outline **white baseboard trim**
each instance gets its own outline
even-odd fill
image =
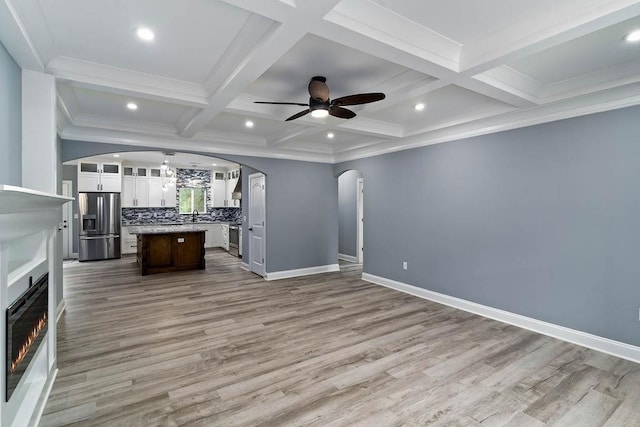
[[[242,262],[241,265],[241,269],[248,271],[250,271],[249,268],[249,264],[247,263]]]
[[[54,368],[52,373],[49,376],[45,384],[42,392],[38,400],[37,405],[29,423],[29,427],[35,427],[39,426],[44,410],[56,378],[58,373],[58,369]]]
[[[358,263],[358,258],[354,256],[338,253],[338,259],[341,260],[348,261],[346,262]]]
[[[306,268],[283,271],[280,271],[268,273],[265,274],[265,280],[276,280],[295,277],[332,272],[339,271],[339,264],[331,264],[329,265],[319,266]]]
[[[362,273],[362,280],[387,287],[425,299],[446,305],[496,320],[575,344],[635,362],[640,364],[640,347],[635,346],[595,335],[542,321],[506,311],[483,305],[400,282],[367,273]]]
[[[59,303],[56,309],[56,323],[59,321],[61,316],[66,309],[66,302],[64,298],[59,302]]]

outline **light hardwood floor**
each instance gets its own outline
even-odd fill
[[[239,261],[219,250],[207,253],[207,270],[140,277],[132,259],[64,265],[66,311],[58,325],[58,374],[40,426],[81,425],[127,426],[338,425],[382,426],[387,425],[510,426],[640,426],[640,365],[361,281],[358,268],[347,268],[342,272],[268,282],[239,268]]]

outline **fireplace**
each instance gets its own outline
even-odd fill
[[[6,401],[8,401],[27,368],[47,330],[48,300],[48,273],[46,273],[31,286],[12,304],[7,308],[6,315],[7,319],[6,338],[7,345],[6,366]]]

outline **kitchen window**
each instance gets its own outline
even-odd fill
[[[202,188],[181,188],[179,191],[179,214],[190,214],[197,210],[200,213],[206,213],[206,190]]]

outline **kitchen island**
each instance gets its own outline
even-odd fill
[[[141,269],[141,275],[205,268],[205,228],[196,224],[190,225],[184,225],[131,227],[128,233],[137,235],[137,261]]]

